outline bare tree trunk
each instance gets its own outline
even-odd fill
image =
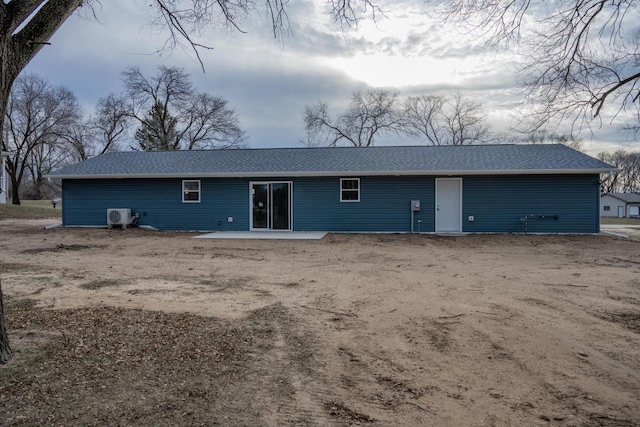
[[[20,185],[20,183],[15,177],[15,175],[11,175],[12,190],[11,195],[12,193],[12,204],[15,205],[20,205],[21,203],[20,198],[18,193]]]
[[[12,86],[17,77],[30,61],[44,46],[49,44],[49,40],[56,31],[77,8],[82,5],[83,0],[57,0],[55,1],[22,1],[0,2],[0,139],[5,137],[3,130],[7,104]],[[12,191],[13,195],[13,204],[19,204],[18,187],[14,187]],[[0,147],[6,147],[6,141],[0,141]]]
[[[0,364],[5,364],[12,358],[13,354],[12,350],[11,350],[7,332],[5,323],[4,314],[3,298],[2,294],[1,279],[0,280]]]
[[[0,140],[0,146],[4,149],[8,149],[7,142],[2,139],[5,137],[4,130],[4,124],[7,107],[12,85],[15,80],[18,71],[12,65],[13,55],[10,43],[11,38],[3,34],[0,38]],[[19,198],[16,199],[18,187],[16,187],[15,174],[11,172],[11,160],[9,157],[8,162],[9,169],[8,174],[11,180],[12,186],[12,204],[20,204]]]

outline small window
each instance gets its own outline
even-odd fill
[[[360,198],[360,178],[341,178],[340,181],[341,188],[340,193],[340,198],[341,202],[359,202]]]
[[[610,208],[610,206],[604,206],[604,211],[608,211],[612,210]]]
[[[200,180],[182,180],[182,199],[183,203],[200,203]]]

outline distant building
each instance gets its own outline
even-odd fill
[[[608,217],[613,217],[628,218],[633,217],[640,218],[640,193],[636,192],[632,193],[606,193],[601,195],[601,209],[600,207],[601,216]]]
[[[8,188],[6,170],[6,157],[8,157],[10,153],[5,151],[0,151],[0,167],[1,165],[0,174],[0,204],[5,204],[7,200],[7,190]]]

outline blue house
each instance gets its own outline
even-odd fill
[[[137,225],[167,230],[222,231],[250,231],[273,230],[354,232],[470,232],[599,233],[600,174],[615,170],[612,166],[563,145],[479,145],[475,146],[419,146],[352,148],[298,148],[149,152],[117,152],[104,154],[52,173],[49,177],[62,179],[63,226],[107,226],[109,222],[121,220],[120,213],[126,212]]]

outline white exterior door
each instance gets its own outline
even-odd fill
[[[623,206],[618,206],[618,216],[619,218],[623,218],[625,215],[625,207]]]
[[[462,178],[442,178],[436,180],[436,211],[435,232],[462,232]]]

